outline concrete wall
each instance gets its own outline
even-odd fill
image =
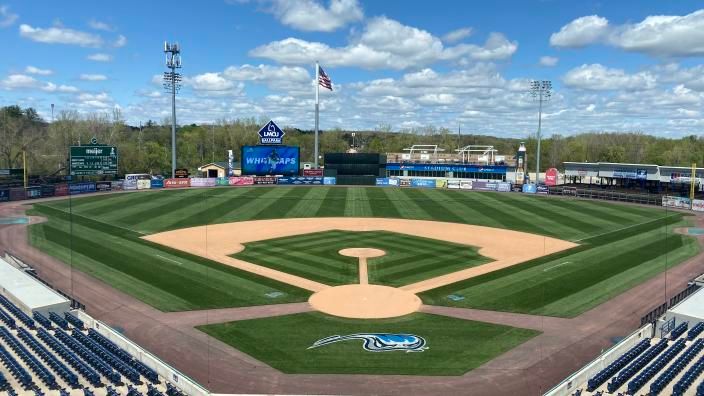
[[[651,337],[652,329],[652,325],[648,324],[635,332],[608,350],[603,353],[596,359],[589,363],[581,369],[571,375],[555,387],[544,394],[544,396],[567,396],[572,394],[577,387],[586,387],[587,381],[643,339]]]
[[[85,324],[88,328],[92,328],[129,353],[138,360],[154,370],[161,376],[188,395],[193,396],[205,396],[210,394],[207,390],[194,381],[135,343],[114,330],[104,323],[94,319],[83,311],[73,311]]]

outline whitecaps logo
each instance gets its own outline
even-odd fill
[[[363,347],[366,351],[375,352],[397,351],[416,352],[423,352],[426,348],[426,340],[422,337],[410,334],[371,333],[357,333],[348,335],[335,335],[318,340],[311,346],[307,349],[311,349],[342,341],[353,340],[363,340]]]

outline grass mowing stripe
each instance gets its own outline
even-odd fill
[[[291,208],[297,204],[307,192],[307,189],[304,189],[296,187],[286,187],[284,190],[284,194],[271,201],[268,205],[260,208],[259,212],[253,212],[251,218],[265,219],[286,217]]]
[[[322,187],[328,189],[326,196],[325,194],[324,203],[315,214],[314,217],[339,217],[344,216],[344,212],[346,204],[348,191],[348,188],[328,187]]]
[[[368,198],[373,217],[392,218],[400,218],[402,217],[398,209],[394,203],[388,199],[388,197],[384,191],[387,187],[376,187],[372,188],[366,188],[365,190]]]
[[[493,217],[504,228],[530,232],[545,235],[553,235],[553,233],[539,226],[534,222],[529,222],[518,216],[515,216],[504,210],[494,205],[488,204],[486,198],[482,199],[480,196],[487,193],[478,192],[468,193],[467,197],[463,197],[464,193],[460,192],[452,191],[450,195],[457,203],[473,210],[477,210],[485,214]]]
[[[403,218],[411,219],[432,220],[432,216],[409,197],[406,189],[387,188],[382,190],[398,209],[399,212]]]
[[[193,193],[175,200],[171,200],[167,203],[153,207],[145,208],[133,213],[124,216],[120,218],[119,222],[130,226],[142,223],[147,223],[153,219],[160,216],[173,216],[174,213],[179,213],[186,214],[188,206],[198,205],[202,204],[205,195],[203,190],[190,190],[195,192]]]
[[[202,224],[212,224],[232,210],[233,205],[232,200],[249,192],[245,190],[235,190],[235,192],[228,194],[226,198],[222,199],[209,197],[208,195],[203,196],[202,200],[204,204],[202,210],[171,224],[169,227],[174,229],[190,227]]]
[[[590,215],[595,216],[612,223],[625,224],[642,221],[645,217],[641,214],[636,215],[627,213],[614,210],[613,205],[597,205],[590,202],[576,201],[564,199],[551,198],[553,199],[545,199],[545,201],[554,206],[558,206],[572,212],[588,211]],[[624,214],[629,215],[629,217],[624,216]]]
[[[349,188],[346,200],[344,215],[347,217],[372,217],[373,213],[368,196],[367,196],[365,188],[353,187],[354,188]]]
[[[493,198],[500,202],[508,205],[512,207],[526,210],[534,215],[542,217],[542,221],[551,221],[559,225],[563,225],[577,231],[581,234],[595,232],[602,230],[604,228],[578,219],[575,215],[569,216],[555,210],[550,210],[536,201],[530,200],[522,200],[519,202],[512,198],[507,194],[498,194],[493,194]]]
[[[470,207],[457,204],[456,200],[448,196],[445,191],[440,190],[424,189],[423,192],[435,202],[435,204],[442,206],[455,215],[456,221],[461,223],[482,225],[492,227],[501,227],[501,223],[497,221],[494,217],[487,215],[480,211]],[[471,197],[472,192],[454,192],[458,194],[467,194]]]
[[[290,218],[301,218],[310,217],[317,212],[324,202],[325,190],[312,188],[308,190],[308,193],[299,200],[288,212],[285,217]]]
[[[628,226],[615,230],[605,232],[601,234],[595,235],[574,241],[577,242],[586,243],[594,245],[598,245],[612,242],[617,238],[622,239],[650,231],[662,227],[666,227],[680,221],[683,216],[681,213],[673,213],[663,217]]]
[[[419,207],[427,213],[433,220],[438,221],[457,222],[457,216],[443,206],[439,205],[426,194],[427,190],[421,189],[409,189],[404,191],[408,198],[418,203]]]

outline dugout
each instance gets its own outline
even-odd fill
[[[377,177],[386,177],[386,155],[377,153],[327,153],[324,157],[324,177],[336,177],[336,184],[341,185],[375,185]]]
[[[39,312],[48,316],[48,312],[56,312],[62,314],[70,309],[70,301],[23,271],[13,266],[5,260],[0,258],[0,293],[27,314],[31,316],[33,312]]]

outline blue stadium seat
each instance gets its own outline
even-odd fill
[[[11,314],[21,322],[31,329],[35,329],[35,323],[33,319],[23,312],[15,305],[6,298],[0,294],[0,304]]]
[[[695,338],[704,331],[704,322],[699,322],[693,327],[689,330],[687,334],[687,338],[688,340],[692,340]]]
[[[30,369],[49,389],[60,389],[53,374],[31,353],[24,347],[6,327],[0,325],[0,337]]]
[[[93,353],[109,364],[110,366],[123,375],[132,382],[137,385],[141,385],[142,383],[139,373],[127,364],[99,344],[88,337],[78,330],[74,330],[72,333],[73,338]]]
[[[27,346],[31,349],[44,361],[70,386],[74,389],[76,389],[80,387],[77,375],[67,367],[33,337],[30,332],[23,328],[18,329],[18,337],[24,341]]]
[[[48,345],[50,349],[63,358],[66,362],[83,376],[93,387],[101,387],[102,385],[99,374],[86,364],[74,353],[69,349],[60,343],[48,332],[45,329],[41,328],[37,331],[37,335],[44,343]]]
[[[81,330],[82,330],[86,327],[85,326],[84,322],[72,314],[68,312],[67,311],[64,315],[65,320],[75,327]]]
[[[130,366],[154,384],[159,383],[158,374],[153,370],[134,358],[124,350],[119,347],[107,338],[91,328],[88,332],[88,337],[112,353],[124,362]]]
[[[611,382],[607,384],[607,389],[609,393],[613,393],[621,386],[651,361],[666,348],[668,344],[666,339],[661,339],[658,343],[652,346],[628,366],[619,372],[615,378]]]
[[[687,331],[688,326],[688,322],[683,322],[674,329],[670,334],[670,340],[675,340]]]
[[[48,330],[53,330],[53,325],[52,325],[50,320],[40,313],[38,312],[34,312],[33,315],[34,320]]]
[[[672,345],[661,355],[656,358],[655,361],[648,366],[639,374],[633,380],[628,383],[628,393],[634,394],[648,382],[686,347],[685,340],[683,339],[679,339]]]
[[[68,322],[65,319],[54,312],[50,312],[49,315],[49,319],[56,324],[62,329],[64,330],[68,330],[69,328]]]
[[[7,314],[6,314],[4,310],[0,309],[0,322],[4,323],[6,325],[11,329],[15,329],[16,328],[16,324],[14,319]]]
[[[704,355],[696,362],[690,368],[674,386],[673,391],[673,396],[679,396],[684,394],[704,371]]]
[[[654,396],[658,395],[704,348],[704,339],[699,339],[690,345],[690,346],[679,358],[650,385],[650,394]]]
[[[177,388],[170,383],[167,382],[166,384],[167,388],[166,394],[169,396],[187,396]]]
[[[32,377],[0,343],[0,360],[3,364],[3,365],[24,389],[28,390],[35,387]]]
[[[588,384],[587,391],[592,392],[617,373],[617,372],[628,364],[643,352],[650,346],[650,339],[644,339],[614,361],[594,376],[588,380]]]
[[[148,384],[148,387],[147,396],[164,396],[160,391],[150,384]]]
[[[99,357],[92,352],[62,330],[58,329],[55,332],[56,338],[68,348],[74,352],[109,380],[114,384],[118,386],[123,385],[121,375],[115,371]]]

